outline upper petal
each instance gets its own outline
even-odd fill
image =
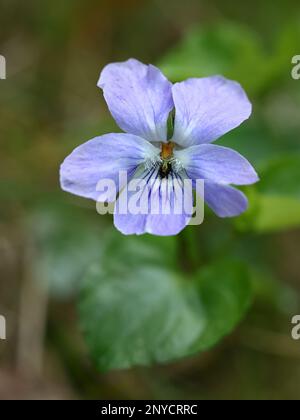
[[[218,76],[203,78],[194,78],[175,84],[172,88],[173,98],[176,110],[173,142],[185,147],[198,144],[211,142],[238,126],[251,115],[252,106],[248,99],[246,94],[239,83]]]
[[[76,195],[101,201],[113,201],[115,197],[114,191],[106,192],[102,194],[97,190],[97,185],[100,180],[108,179],[114,181],[116,188],[116,193],[122,186],[119,177],[120,171],[127,172],[130,177],[139,164],[159,153],[159,150],[147,141],[139,137],[133,135],[122,133],[115,133],[97,137],[77,147],[63,162],[60,169],[60,180],[62,189]]]
[[[185,168],[189,177],[193,179],[207,179],[219,183],[242,185],[247,185],[257,182],[259,178],[256,172],[250,163],[241,155],[232,149],[216,145],[208,144],[203,144],[201,145],[193,146],[179,151],[175,151],[175,155],[181,162]]]
[[[172,85],[161,72],[159,69],[151,65],[146,65],[134,59],[131,59],[125,62],[108,64],[102,71],[98,82],[98,86],[103,89],[104,97],[111,113],[120,127],[126,132],[140,136],[150,141],[166,141],[167,137],[167,122],[168,116],[173,107],[172,91],[171,90]]]

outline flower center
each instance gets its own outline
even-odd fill
[[[160,155],[163,160],[166,159],[166,160],[171,158],[173,155],[174,143],[170,142],[166,143],[162,143],[161,147],[161,153]]]
[[[175,157],[173,152],[175,144],[171,142],[166,143],[161,143],[161,149],[160,153],[155,156],[151,158],[146,160],[145,164],[145,168],[149,171],[157,169],[157,173],[160,178],[168,178],[169,175],[173,176],[179,173],[183,168],[182,162]]]
[[[166,143],[162,143],[160,156],[161,158],[161,162],[159,170],[159,174],[161,178],[169,177],[168,176],[171,171],[172,173],[173,167],[173,162],[174,158],[173,155],[174,143],[170,142]]]

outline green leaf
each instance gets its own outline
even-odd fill
[[[205,268],[197,274],[196,283],[199,298],[203,305],[207,320],[207,325],[194,347],[196,351],[202,351],[207,349],[218,342],[221,338],[231,332],[241,319],[251,303],[252,293],[250,274],[245,265],[236,261],[224,260]]]
[[[191,77],[203,77],[215,74],[221,74],[228,78],[239,81],[250,95],[260,95],[275,89],[286,80],[287,74],[291,73],[291,59],[297,52],[300,36],[299,25],[297,21],[291,25],[283,28],[273,46],[266,51],[262,38],[258,36],[256,32],[244,25],[226,21],[207,26],[195,27],[187,32],[180,42],[169,51],[160,62],[159,66],[172,81],[179,81]],[[255,71],[255,75],[251,69]]]
[[[141,237],[125,237],[116,234],[112,241],[107,243],[107,251],[102,256],[101,261],[90,269],[86,276],[79,303],[79,311],[82,328],[89,348],[98,368],[103,371],[113,369],[127,368],[138,365],[149,365],[155,363],[164,363],[194,354],[210,347],[233,329],[244,314],[251,300],[251,290],[248,272],[244,266],[234,262],[216,262],[210,267],[206,267],[194,276],[185,275],[178,270],[174,253],[176,238],[154,238],[149,236]]]
[[[243,26],[226,22],[208,27],[197,27],[187,33],[180,43],[173,48],[162,60],[159,65],[167,76],[172,80],[177,81],[192,77],[202,77],[214,74],[222,74],[227,77],[240,81],[246,89],[255,92],[259,91],[265,84],[268,76],[269,62],[263,51],[261,40],[249,29]],[[249,69],[255,68],[255,78]]]
[[[296,153],[293,155],[280,158],[272,161],[260,172],[261,181],[253,188],[248,190],[247,194],[249,198],[250,206],[249,211],[237,220],[237,226],[243,229],[251,229],[260,232],[266,232],[277,231],[289,228],[300,226],[300,155]]]
[[[261,119],[257,109],[256,115],[237,129],[231,131],[220,138],[217,143],[223,146],[231,148],[237,151],[247,158],[258,171],[262,168],[264,168],[267,163],[281,155],[283,151],[288,151],[292,149],[292,146],[287,142],[286,138],[278,138]]]

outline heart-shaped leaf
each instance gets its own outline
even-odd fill
[[[80,299],[79,310],[81,323],[90,351],[100,370],[128,368],[132,366],[167,362],[194,354],[213,345],[232,330],[244,314],[250,302],[251,290],[247,269],[241,264],[229,261],[216,263],[193,275],[182,274],[176,266],[175,250],[176,238],[134,237],[124,237],[116,233],[114,240],[108,242],[100,262],[89,270],[86,276]]]

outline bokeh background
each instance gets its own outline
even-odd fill
[[[99,0],[33,1],[1,0],[0,27],[0,53],[7,59],[7,80],[0,80],[0,313],[7,318],[7,341],[0,341],[0,398],[35,399],[39,398],[208,399],[298,399],[300,395],[300,342],[291,339],[291,317],[300,313],[300,82],[291,78],[291,58],[300,52],[300,8],[298,0],[241,2],[217,0]],[[130,56],[158,65],[172,81],[218,74],[237,80],[244,86],[255,108],[251,120],[222,139],[220,143],[237,149],[252,162],[260,174],[261,182],[245,189],[251,203],[248,212],[235,220],[221,220],[207,210],[204,225],[188,228],[176,238],[126,238],[114,233],[111,216],[97,216],[94,203],[64,193],[59,189],[58,174],[60,163],[76,146],[97,135],[118,130],[96,85],[100,69],[109,62],[127,60]]]

